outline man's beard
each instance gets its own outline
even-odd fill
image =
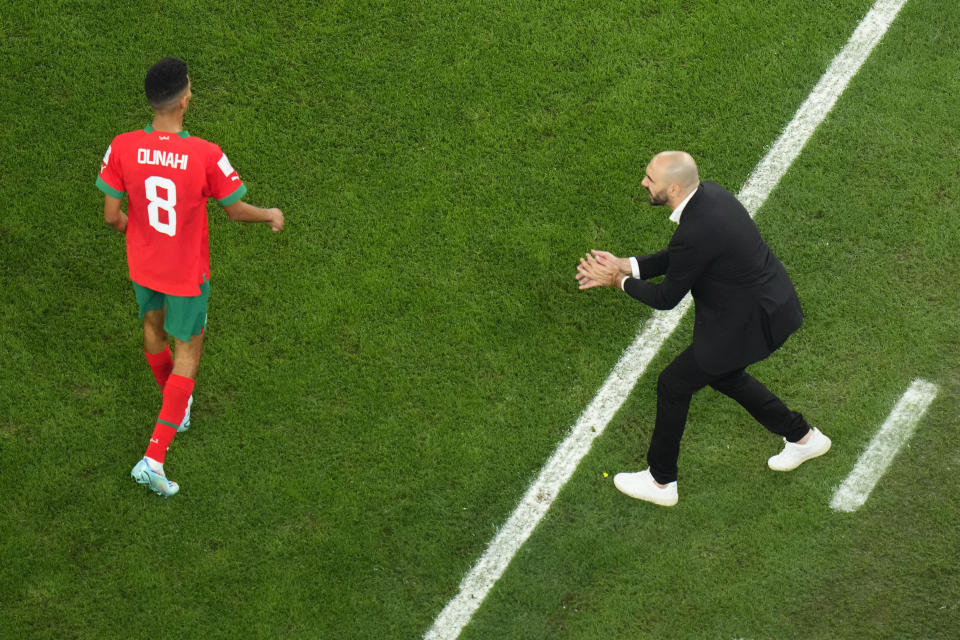
[[[655,195],[652,191],[648,190],[650,204],[654,206],[661,206],[666,204],[666,194],[662,193]]]

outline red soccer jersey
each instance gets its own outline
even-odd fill
[[[125,234],[129,274],[134,282],[159,292],[180,296],[200,295],[199,285],[209,279],[209,254],[206,203],[211,196],[223,207],[241,200],[247,189],[219,146],[183,131],[178,134],[155,131],[151,125],[144,129],[122,134],[114,138],[104,157],[96,185],[106,194],[118,199],[128,192],[128,226]]]

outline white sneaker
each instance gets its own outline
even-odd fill
[[[617,489],[631,497],[668,507],[677,504],[678,500],[677,481],[671,482],[664,488],[658,487],[648,468],[642,471],[633,473],[618,473],[614,478],[614,483]]]
[[[190,412],[193,401],[193,396],[192,393],[188,400],[188,404],[185,413],[184,417],[176,432],[181,433],[187,431],[189,428],[191,423],[190,420]]]
[[[807,460],[823,455],[828,452],[831,446],[831,440],[816,428],[812,428],[810,438],[807,443],[802,445],[785,441],[784,449],[778,454],[768,459],[768,466],[774,471],[791,471]]]

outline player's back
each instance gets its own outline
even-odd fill
[[[206,209],[207,200],[212,196],[225,206],[243,197],[245,188],[218,145],[190,135],[185,131],[178,133],[161,132],[148,127],[116,136],[107,152],[98,181],[101,190],[114,197],[122,197],[123,191],[128,194],[129,219],[126,233],[127,253],[131,279],[143,286],[170,294],[184,296],[199,295],[199,284],[209,279],[208,223]]]

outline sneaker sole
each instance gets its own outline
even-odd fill
[[[629,487],[623,486],[615,477],[614,482],[615,488],[623,494],[631,498],[647,502],[658,505],[658,506],[669,507],[675,506],[678,502],[678,497],[672,497],[665,500],[649,495],[643,495],[630,491]]]
[[[163,492],[152,484],[149,479],[142,476],[138,476],[131,473],[131,478],[138,484],[146,487],[161,497],[166,498],[171,497],[179,492],[179,486],[176,491],[168,495],[163,493]]]
[[[832,446],[832,441],[828,440],[827,446],[823,450],[808,456],[804,458],[791,467],[774,467],[768,462],[768,467],[772,470],[781,472],[792,471],[808,461],[822,456],[829,452]]]

